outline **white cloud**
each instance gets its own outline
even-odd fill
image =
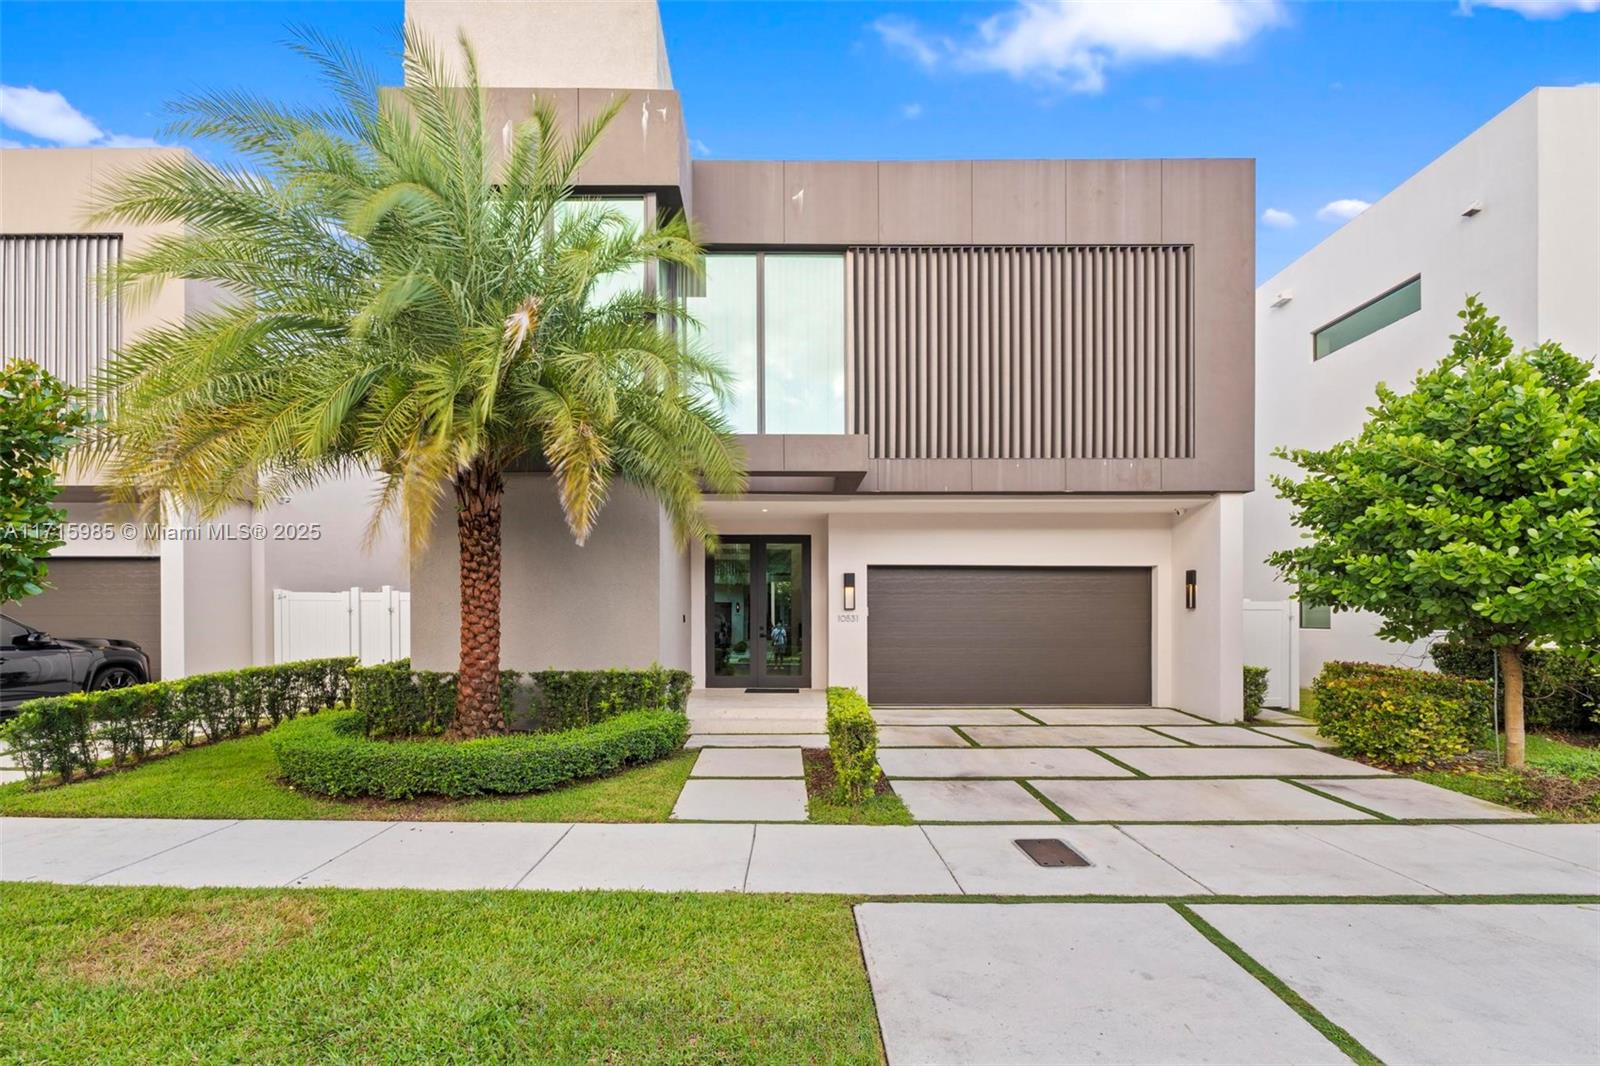
[[[42,90],[32,87],[0,85],[0,124],[55,144],[74,146],[89,145],[105,135],[95,124],[70,104],[59,92]]]
[[[947,57],[952,46],[946,39],[926,37],[915,21],[904,16],[886,15],[874,21],[873,26],[887,47],[903,54],[925,69],[932,69]]]
[[[1512,11],[1526,18],[1541,20],[1558,19],[1572,13],[1592,13],[1600,10],[1600,0],[1460,0],[1460,13],[1471,14],[1473,8],[1480,6]]]
[[[111,133],[107,133],[75,107],[59,92],[27,86],[0,85],[0,124],[54,145],[73,147],[91,146],[104,147],[157,147],[158,142],[150,138]],[[13,146],[22,147],[15,142],[9,142]]]
[[[1369,208],[1371,204],[1363,200],[1352,198],[1342,198],[1330,202],[1317,211],[1316,216],[1319,220],[1326,222],[1343,222],[1354,218]]]
[[[1261,219],[1262,223],[1269,227],[1277,229],[1286,229],[1294,227],[1297,223],[1296,217],[1291,212],[1269,207],[1262,212]]]
[[[1084,0],[1068,3],[1051,0],[1019,0],[1013,8],[981,21],[974,36],[961,42],[925,33],[917,23],[900,15],[881,18],[873,24],[887,46],[929,70],[948,65],[961,70],[1004,72],[1015,78],[1055,83],[1073,91],[1098,92],[1104,88],[1108,68],[1173,59],[1210,59],[1232,50],[1283,18],[1278,0]]]
[[[913,102],[903,105],[900,109],[900,113],[902,117],[908,120],[914,120],[920,118],[924,109],[922,104]]]
[[[698,156],[707,157],[714,154],[710,148],[704,141],[697,138],[692,138],[690,143],[694,154]]]

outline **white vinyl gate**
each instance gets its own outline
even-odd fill
[[[1246,599],[1243,606],[1244,664],[1268,668],[1266,706],[1290,710],[1299,710],[1299,691],[1298,604],[1294,601],[1255,601]]]
[[[304,592],[274,589],[275,662],[282,663],[315,658],[355,656],[366,666],[409,657],[410,594],[385,585],[381,591],[363,591],[356,587],[338,592]]]

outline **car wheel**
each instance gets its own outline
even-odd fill
[[[97,691],[123,688],[142,683],[142,679],[134,669],[124,666],[110,666],[97,674],[90,688]]]

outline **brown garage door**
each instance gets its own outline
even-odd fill
[[[868,572],[869,697],[874,704],[1021,706],[1063,704],[1149,704],[1151,696],[1151,571],[1141,568],[1027,568],[871,567]]]
[[[151,558],[51,559],[48,580],[53,587],[20,603],[6,604],[4,613],[32,627],[60,637],[99,637],[128,639],[139,643],[149,656],[155,676],[160,677],[160,560]]]

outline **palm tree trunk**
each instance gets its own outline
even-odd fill
[[[455,477],[460,567],[460,650],[456,713],[450,733],[456,740],[504,733],[505,724],[499,696],[501,571],[501,525],[504,484],[500,471],[476,462]]]
[[[1504,695],[1504,707],[1506,746],[1505,761],[1507,766],[1521,766],[1525,764],[1524,692],[1523,662],[1521,649],[1514,646],[1502,646],[1497,649]]]

